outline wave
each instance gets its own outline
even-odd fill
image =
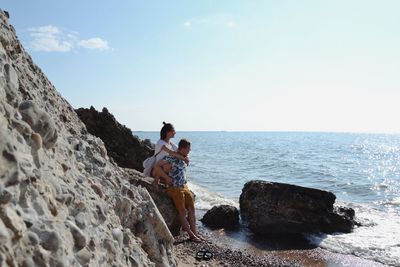
[[[337,205],[350,207],[355,210],[357,219],[363,226],[356,227],[352,233],[344,234],[332,234],[328,235],[322,234],[316,234],[307,236],[311,243],[336,253],[348,254],[394,266],[400,266],[400,217],[397,213],[392,213],[376,209],[365,205],[353,204],[337,201]],[[196,195],[196,208],[200,210],[207,210],[216,205],[231,205],[239,208],[238,200],[230,199],[199,185],[189,182],[189,186]],[[397,197],[392,202],[400,201]]]
[[[188,185],[191,190],[195,193],[196,197],[195,203],[196,209],[203,210],[208,210],[217,205],[229,205],[234,206],[239,209],[239,202],[232,199],[225,198],[223,195],[215,192],[213,192],[204,187],[198,185],[191,182],[189,182]]]
[[[354,229],[353,233],[343,234],[319,235],[310,235],[306,237],[314,244],[331,251],[346,254],[352,254],[364,258],[395,266],[400,266],[400,218],[398,214],[381,211],[364,205],[356,205],[346,204],[355,210],[357,218],[363,225]]]

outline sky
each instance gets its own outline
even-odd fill
[[[371,1],[341,0],[331,1],[281,0],[277,1],[257,0],[170,0],[123,0],[117,1],[37,0],[33,1],[13,0],[1,0],[0,8],[9,12],[11,24],[15,27],[18,37],[35,62],[74,108],[94,106],[98,110],[105,107],[123,124],[135,131],[160,130],[163,121],[172,122],[177,131],[311,131],[400,133],[400,15],[400,1],[394,0]]]

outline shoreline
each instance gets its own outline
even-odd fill
[[[306,267],[310,266],[323,267],[327,266],[332,267],[342,267],[346,266],[359,267],[377,267],[390,266],[375,261],[362,258],[352,255],[333,252],[317,246],[305,245],[295,241],[291,247],[287,241],[280,247],[263,246],[261,241],[253,238],[243,237],[243,230],[232,231],[226,232],[222,229],[218,230],[211,230],[202,225],[200,221],[202,211],[197,210],[196,213],[198,229],[200,233],[207,237],[207,241],[202,243],[197,243],[189,241],[187,235],[182,231],[180,235],[175,239],[174,250],[179,267],[200,266],[216,267],[223,266],[229,267],[250,266],[299,266]],[[210,260],[203,260],[199,261],[195,259],[196,252],[203,247],[213,252],[215,256]]]
[[[215,267],[219,266],[228,267],[255,266],[253,267],[264,266],[280,266],[323,267],[327,266],[332,267],[342,267],[346,266],[359,267],[379,267],[390,266],[374,261],[365,259],[352,255],[342,254],[329,251],[319,247],[306,250],[295,249],[275,251],[265,251],[257,255],[246,249],[243,250],[233,249],[226,245],[222,245],[218,244],[207,234],[208,241],[201,243],[190,242],[186,236],[181,234],[174,244],[174,251],[178,263],[178,267],[200,266]],[[199,261],[195,259],[196,252],[203,247],[213,252],[215,256],[210,260],[201,260]]]

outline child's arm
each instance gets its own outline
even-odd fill
[[[189,158],[187,157],[185,157],[178,153],[172,150],[171,150],[164,145],[161,149],[162,150],[166,152],[170,155],[181,160],[182,160],[188,164],[189,164]]]

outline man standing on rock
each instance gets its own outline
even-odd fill
[[[177,210],[180,222],[183,228],[189,235],[191,240],[196,242],[200,242],[205,240],[202,236],[197,233],[193,194],[189,189],[187,185],[187,179],[186,174],[187,164],[182,160],[172,156],[166,156],[155,165],[154,169],[158,176],[164,178],[167,184],[167,193],[172,199]],[[191,143],[185,139],[181,139],[179,143],[177,152],[184,157],[187,157],[191,149]],[[186,217],[186,211],[188,215],[188,220]]]

